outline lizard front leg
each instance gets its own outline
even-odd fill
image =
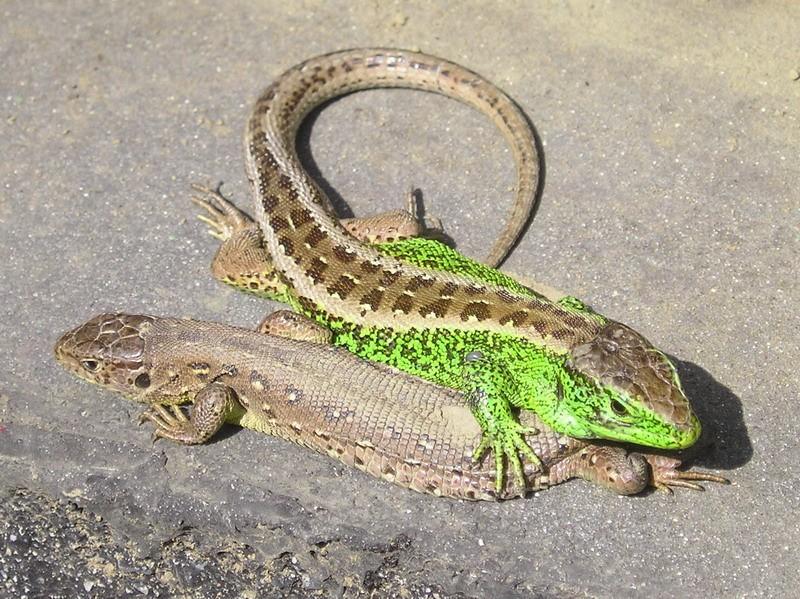
[[[533,451],[525,440],[525,435],[537,434],[536,430],[522,426],[513,415],[509,396],[514,394],[513,379],[505,368],[491,360],[480,351],[472,351],[465,356],[464,365],[463,391],[472,412],[481,428],[483,435],[480,442],[473,452],[473,461],[480,461],[491,447],[494,456],[496,473],[495,482],[496,492],[500,495],[505,485],[505,461],[513,472],[520,495],[524,495],[527,485],[520,453],[527,457],[538,470],[543,470],[542,461]]]
[[[256,330],[261,333],[268,335],[273,335],[300,341],[325,344],[331,344],[332,332],[328,329],[303,315],[289,310],[277,310],[267,315],[258,326]]]
[[[146,421],[152,422],[156,427],[153,433],[153,441],[162,438],[169,439],[182,444],[200,444],[205,442],[217,432],[234,411],[241,409],[234,392],[231,388],[221,383],[215,382],[203,388],[195,395],[192,408],[188,419],[178,403],[155,403],[140,415],[140,424]]]

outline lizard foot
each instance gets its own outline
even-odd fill
[[[153,444],[162,437],[184,444],[194,444],[201,443],[199,432],[186,416],[179,405],[170,405],[169,410],[161,404],[155,404],[140,414],[139,424],[149,421],[155,425],[152,437]]]
[[[192,184],[192,189],[199,194],[191,196],[191,201],[207,212],[208,216],[204,214],[198,215],[198,219],[208,225],[210,235],[224,242],[231,238],[235,232],[254,226],[254,222],[251,218],[223,196],[220,191],[221,184],[215,189],[199,184]]]
[[[184,444],[200,444],[212,437],[222,426],[228,416],[238,404],[234,391],[230,387],[218,382],[214,382],[201,389],[194,397],[192,411],[188,418],[179,405],[171,404],[169,411],[164,405],[155,403],[140,415],[140,424],[146,421],[152,422],[156,427],[153,433],[153,442],[160,438],[165,438]]]
[[[680,487],[698,491],[704,491],[705,487],[694,481],[705,481],[723,484],[730,484],[730,480],[707,471],[699,470],[682,471],[677,469],[682,463],[677,459],[659,455],[645,455],[647,460],[651,467],[652,475],[651,485],[660,491],[672,493],[674,488]]]
[[[537,434],[538,430],[524,427],[511,420],[511,426],[506,429],[505,434],[495,431],[491,433],[484,432],[483,436],[478,446],[474,449],[472,457],[473,462],[479,463],[491,447],[495,462],[495,485],[496,491],[500,496],[505,486],[505,472],[506,464],[513,471],[515,487],[519,496],[524,498],[528,487],[520,454],[524,455],[535,467],[537,472],[543,472],[544,468],[541,460],[526,443],[524,436]]]
[[[214,189],[194,183],[193,188],[199,195],[192,196],[191,200],[207,213],[199,215],[198,219],[206,224],[210,235],[222,241],[212,263],[212,273],[216,279],[246,292],[286,303],[289,299],[290,293],[273,263],[258,226],[247,214],[240,210],[224,197],[218,189]]]
[[[436,235],[444,235],[444,228],[440,218],[424,214],[422,199],[422,191],[412,186],[407,193],[406,198],[406,210],[412,217],[424,227],[426,233]]]

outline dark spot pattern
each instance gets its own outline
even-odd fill
[[[294,248],[294,243],[289,237],[285,236],[279,236],[278,241],[279,245],[283,248],[285,255],[291,257],[295,255]]]
[[[373,274],[377,272],[381,269],[381,265],[376,263],[366,260],[360,263],[359,267],[362,273],[369,274]]]
[[[304,392],[300,389],[290,385],[286,387],[285,393],[287,398],[287,404],[292,405],[296,405],[301,403],[305,397]]]
[[[440,297],[444,296],[449,298],[455,296],[459,288],[458,284],[451,282],[446,282],[441,288],[439,292]]]
[[[289,223],[284,217],[274,214],[269,217],[270,227],[277,233],[289,229]]]
[[[328,293],[332,295],[336,295],[343,300],[347,298],[356,286],[356,283],[350,275],[344,274],[338,278],[336,282],[329,286],[327,288]]]
[[[490,315],[490,310],[488,304],[478,301],[480,302],[470,302],[463,308],[460,314],[461,321],[466,321],[470,319],[470,317],[474,317],[479,321],[486,320]]]
[[[361,305],[368,305],[374,311],[378,310],[381,304],[382,299],[384,294],[381,290],[377,289],[372,289],[369,291],[360,298],[359,303]]]
[[[486,288],[482,286],[468,285],[463,288],[464,293],[469,296],[481,295],[486,292]]]
[[[395,312],[399,311],[408,314],[411,312],[414,306],[414,300],[411,296],[405,295],[400,295],[395,301],[392,306],[392,311]]]
[[[415,292],[421,289],[426,288],[432,287],[436,282],[433,277],[425,277],[417,275],[411,278],[404,289],[411,292]]]
[[[270,385],[268,378],[257,370],[253,369],[249,374],[249,380],[251,384],[261,388],[258,390],[264,390],[269,389]]]
[[[381,272],[381,276],[378,283],[379,285],[387,288],[393,286],[396,281],[401,277],[401,273],[398,271],[394,271],[384,270]]]
[[[356,260],[357,256],[356,252],[345,247],[340,245],[337,245],[332,248],[332,253],[334,257],[343,263],[348,264]]]
[[[307,269],[307,273],[314,282],[316,284],[320,283],[325,280],[324,274],[328,267],[328,264],[321,259],[321,257],[313,257]]]
[[[442,318],[447,314],[452,301],[448,299],[439,299],[421,307],[419,310],[420,315],[424,317],[432,313],[438,317]]]
[[[323,241],[328,238],[328,233],[323,230],[317,225],[313,225],[308,233],[305,237],[304,242],[313,249]]]
[[[526,311],[519,310],[506,315],[499,319],[500,324],[506,325],[510,322],[513,326],[517,327],[521,327],[526,321],[528,317],[529,313]]]
[[[300,207],[296,208],[293,208],[290,213],[292,223],[293,223],[296,228],[299,228],[306,224],[314,222],[312,213],[308,209],[304,207]]]

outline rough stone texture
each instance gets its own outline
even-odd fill
[[[798,227],[800,223],[800,56],[797,52],[798,5],[744,3],[576,2],[509,3],[489,10],[485,3],[272,2],[18,2],[0,5],[0,140],[0,450],[0,592],[13,595],[156,596],[493,596],[600,597],[700,595],[783,596],[798,589],[798,348]],[[204,447],[150,446],[148,429],[135,427],[137,406],[70,378],[50,357],[57,334],[101,310],[115,309],[255,324],[267,306],[214,284],[207,272],[214,247],[187,200],[190,181],[226,181],[226,192],[247,205],[239,138],[252,100],[274,75],[312,54],[368,44],[417,48],[458,61],[497,82],[523,106],[543,139],[548,175],[539,214],[506,266],[584,298],[604,313],[630,324],[680,360],[683,378],[707,428],[697,466],[722,469],[735,483],[706,492],[620,498],[576,481],[526,500],[494,505],[436,500],[391,487],[301,449],[255,433],[235,431]],[[428,212],[439,216],[465,253],[481,256],[499,229],[514,172],[502,138],[483,117],[447,99],[411,91],[371,91],[347,97],[316,113],[300,141],[301,152],[339,201],[359,216],[398,206],[410,184],[423,188]]]

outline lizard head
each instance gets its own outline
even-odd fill
[[[580,415],[581,423],[571,423],[584,429],[584,436],[628,442],[664,449],[681,449],[691,446],[699,437],[702,428],[683,390],[675,368],[668,358],[637,332],[620,323],[609,321],[590,342],[573,347],[566,364],[569,372],[578,373],[587,384],[574,386],[575,393],[561,393],[571,405],[564,405],[564,414]]]
[[[138,315],[118,314],[101,314],[72,330],[62,335],[55,345],[55,357],[60,364],[80,378],[135,398],[141,397],[151,386],[149,369],[144,359],[145,340],[143,336],[153,321],[152,317]]]

